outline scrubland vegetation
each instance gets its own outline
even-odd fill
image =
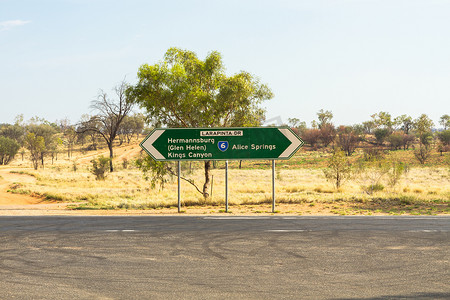
[[[283,211],[298,214],[307,214],[314,211],[341,215],[362,214],[370,215],[382,213],[395,214],[450,214],[450,171],[448,161],[449,157],[434,150],[427,165],[423,165],[414,158],[414,150],[400,150],[395,152],[396,159],[404,162],[407,167],[394,184],[386,168],[381,165],[372,165],[363,170],[357,170],[358,161],[364,160],[365,151],[358,149],[349,159],[352,171],[349,177],[338,189],[332,180],[327,180],[325,174],[333,154],[332,149],[312,150],[307,145],[289,161],[276,161],[276,197],[277,207],[284,207]],[[102,150],[82,151],[74,150],[70,158],[65,155],[59,155],[58,159],[37,170],[32,169],[27,152],[22,162],[20,157],[1,169],[21,173],[25,176],[33,176],[35,180],[22,183],[17,182],[10,186],[9,192],[32,195],[49,201],[72,202],[71,209],[125,209],[156,210],[163,208],[177,207],[176,177],[168,177],[163,189],[158,185],[152,188],[151,183],[145,179],[141,170],[136,167],[134,160],[142,154],[135,138],[130,145],[123,145],[116,148],[117,155],[114,160],[115,171],[111,173],[106,170],[104,179],[98,178],[93,169],[93,159],[109,152],[106,147]],[[231,161],[229,165],[229,196],[230,210],[235,211],[242,207],[246,207],[247,211],[257,213],[269,211],[272,203],[271,182],[271,161]],[[182,182],[182,204],[185,208],[202,206],[206,212],[223,211],[224,201],[224,162],[216,161],[211,172],[213,177],[211,198],[205,199],[190,183]],[[201,162],[182,162],[182,175],[200,183],[204,175]],[[385,163],[391,154],[386,153]]]
[[[299,126],[293,126],[306,141],[306,145],[291,159],[276,162],[276,203],[280,212],[303,213],[319,212],[337,214],[450,214],[450,163],[449,142],[446,137],[448,123],[443,123],[444,130],[432,131],[431,123],[422,132],[414,122],[408,133],[377,124],[374,128],[387,128],[384,139],[380,140],[376,130],[363,130],[357,126],[335,128],[331,122],[332,113],[328,112],[330,118],[315,129]],[[110,158],[110,148],[98,132],[77,132],[76,126],[70,126],[64,121],[52,123],[36,118],[26,123],[20,117],[15,125],[5,124],[0,126],[3,178],[9,171],[35,177],[32,181],[15,182],[8,187],[10,193],[31,195],[48,201],[71,202],[70,209],[138,209],[143,210],[169,208],[177,206],[176,178],[167,173],[158,173],[156,169],[149,169],[146,175],[136,162],[147,155],[141,151],[138,144],[143,138],[146,131],[142,115],[125,118],[129,125],[119,128],[117,138],[113,141],[114,157]],[[270,161],[229,161],[229,203],[232,210],[239,210],[245,206],[249,212],[269,212],[272,200]],[[216,161],[211,164],[211,191],[209,197],[205,197],[190,183],[183,181],[181,198],[183,207],[202,207],[209,211],[223,211],[224,201],[224,161]],[[204,180],[203,162],[182,162],[182,176],[197,185]],[[391,139],[393,135],[408,137],[406,144],[394,145]],[[175,163],[168,162],[161,165],[160,171],[170,167],[175,170]],[[311,140],[308,131],[318,131],[317,140]],[[110,166],[111,161],[114,167],[112,173]],[[332,135],[324,138],[325,132]],[[427,118],[423,116],[415,123]]]
[[[85,115],[75,125],[64,119],[53,123],[37,117],[26,122],[18,115],[14,124],[0,124],[0,166],[0,171],[20,172],[35,177],[34,181],[14,182],[8,192],[37,196],[52,201],[74,202],[72,209],[153,209],[175,206],[177,201],[173,163],[145,159],[137,144],[152,127],[229,127],[262,126],[266,114],[259,104],[274,97],[272,91],[254,76],[244,71],[232,76],[226,76],[220,53],[214,51],[201,61],[193,51],[170,48],[161,62],[154,65],[143,64],[138,72],[139,82],[133,87],[123,82],[113,89],[116,98],[111,98],[102,90],[92,104],[96,115]],[[305,142],[305,146],[289,161],[277,161],[276,200],[280,206],[287,204],[297,213],[315,210],[338,214],[374,214],[378,213],[449,214],[450,195],[450,115],[444,114],[436,125],[425,113],[415,118],[407,115],[393,116],[383,111],[373,114],[369,120],[360,124],[336,126],[333,122],[333,113],[322,109],[310,126],[296,118],[290,118],[287,125],[294,129]],[[266,161],[234,161],[230,163],[229,185],[230,205],[237,207],[268,206],[272,202],[271,183],[271,163]],[[224,203],[224,163],[215,161],[200,162],[182,162],[183,175],[182,201],[184,206],[221,207]],[[134,105],[140,105],[145,114],[133,114]]]

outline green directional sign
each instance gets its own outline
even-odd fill
[[[263,127],[255,128],[244,127],[240,128],[161,128],[155,129],[141,142],[140,146],[154,159],[158,161],[197,160],[230,160],[234,159],[238,160],[255,159],[288,159],[303,145],[303,141],[288,127]]]

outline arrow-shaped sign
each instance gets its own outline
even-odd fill
[[[257,128],[245,127],[240,128],[175,128],[165,129],[161,128],[155,129],[141,142],[140,146],[154,159],[158,161],[183,160],[227,160],[236,159],[240,160],[251,159],[288,159],[303,145],[303,141],[288,127],[261,127]]]

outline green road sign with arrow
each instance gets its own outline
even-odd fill
[[[303,145],[303,141],[288,127],[260,127],[256,128],[248,127],[242,127],[240,128],[159,128],[155,129],[141,142],[140,146],[154,159],[158,161],[199,160],[220,160],[273,159],[288,159]]]

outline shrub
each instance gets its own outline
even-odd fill
[[[420,143],[426,146],[430,146],[433,141],[433,136],[431,132],[424,132],[426,133],[419,134],[419,139]]]
[[[151,180],[151,184],[152,188],[155,188],[156,184],[159,184],[160,188],[163,189],[165,184],[168,180],[167,177],[173,175],[171,172],[167,162],[162,162],[153,160],[149,155],[144,158],[140,158],[135,161],[136,166],[142,171],[143,171],[145,180]]]
[[[323,170],[325,176],[327,180],[332,181],[337,189],[339,189],[344,181],[351,177],[351,166],[348,158],[342,150],[336,150],[330,158],[328,164],[328,168]]]
[[[390,166],[388,170],[387,175],[388,177],[387,182],[391,188],[392,188],[397,185],[400,180],[401,176],[409,171],[408,165],[400,160],[397,155],[391,154],[391,155],[388,160],[388,163]]]
[[[444,152],[450,152],[450,145],[446,145],[440,144],[439,143],[438,150],[441,154],[441,156],[442,156]]]
[[[122,161],[122,165],[123,169],[127,169],[129,165],[129,162],[127,158],[123,158]]]
[[[404,145],[404,136],[406,135],[399,132],[394,132],[394,133],[387,137],[386,139],[389,144],[390,144],[392,150],[396,150],[400,148]]]
[[[16,141],[9,138],[0,136],[0,165],[6,165],[14,158],[18,151],[20,147],[20,146]]]
[[[96,180],[104,180],[106,176],[105,177],[105,173],[109,170],[109,164],[111,159],[103,156],[100,156],[95,159],[91,160],[92,166],[91,173],[95,175],[96,176]]]
[[[426,160],[431,156],[431,147],[428,145],[420,144],[420,147],[414,151],[414,154],[417,159],[420,163],[421,164],[425,164]]]
[[[354,151],[355,151],[357,146],[358,146],[360,139],[360,138],[357,132],[350,126],[340,126],[338,130],[337,141],[337,145],[345,152],[347,156],[351,156]]]
[[[316,129],[308,129],[304,130],[302,135],[301,137],[305,142],[305,143],[310,145],[311,147],[316,148],[316,147],[320,140],[321,134],[320,130]]]
[[[323,125],[322,125],[320,129],[320,139],[322,142],[324,147],[326,147],[331,143],[334,141],[336,135],[336,131],[333,125],[328,123]]]
[[[378,144],[382,145],[386,138],[389,136],[390,132],[388,129],[376,129],[374,132],[374,134]]]
[[[379,191],[382,185],[380,183],[383,177],[388,173],[390,169],[390,165],[386,159],[387,158],[374,158],[374,159],[366,161],[362,159],[358,161],[354,172],[354,176],[361,185],[361,189],[366,193],[371,194],[376,191]]]
[[[442,143],[442,144],[446,146],[450,145],[450,130],[444,130],[446,131],[439,132],[437,135],[439,139]]]
[[[374,161],[384,159],[386,152],[382,149],[380,148],[371,147],[367,148],[364,148],[363,151],[363,160],[366,161]]]
[[[384,190],[384,186],[382,184],[378,183],[374,184],[373,184],[366,186],[364,186],[362,187],[363,191],[370,195],[376,192]]]

